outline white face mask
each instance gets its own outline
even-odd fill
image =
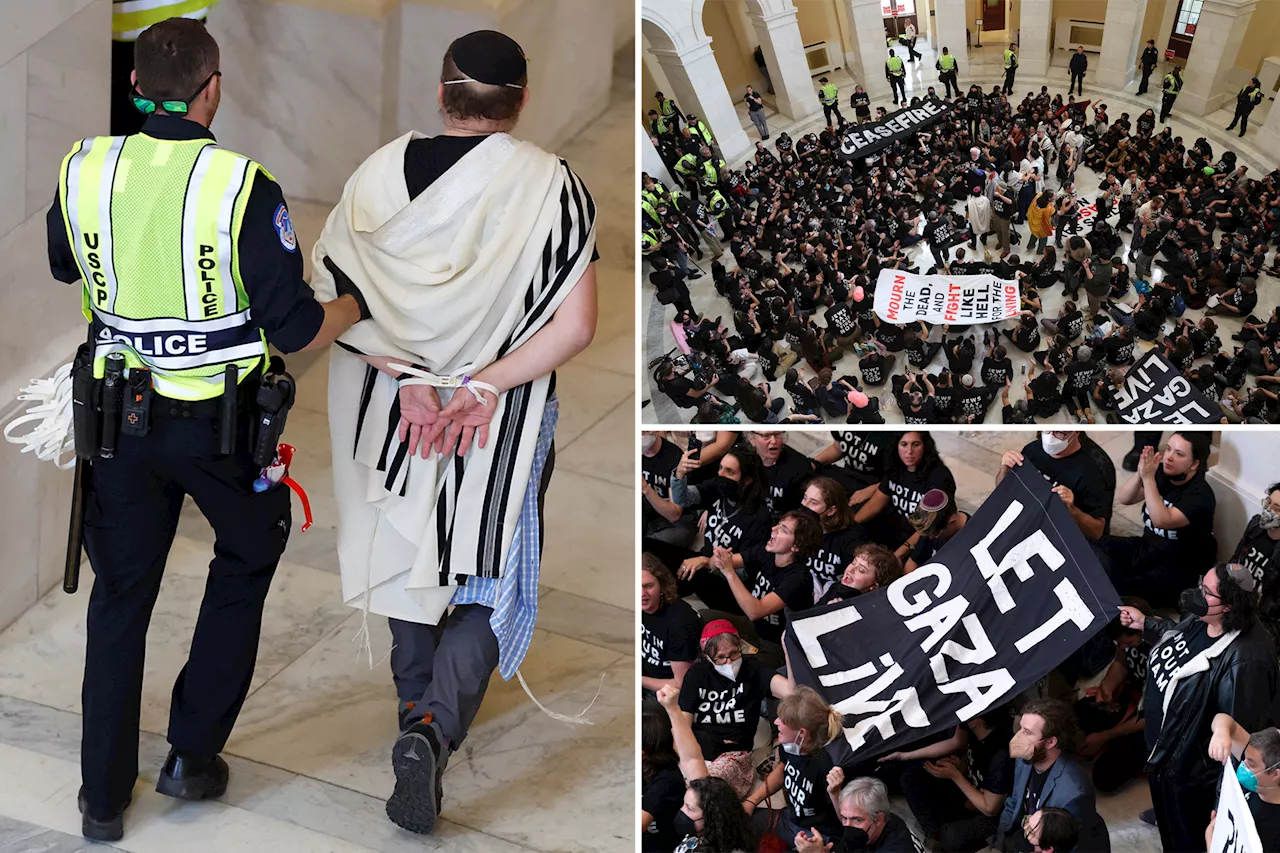
[[[726,664],[714,664],[715,671],[724,677],[734,681],[736,681],[742,665],[742,659],[740,658]]]
[[[642,435],[643,448],[644,452],[648,452],[652,450],[657,446],[660,437],[655,434]]]
[[[1061,439],[1047,432],[1042,434],[1041,439],[1042,449],[1051,456],[1055,456],[1063,452],[1071,445],[1071,439]]]
[[[780,744],[783,751],[793,755],[799,755],[801,752],[803,741],[803,735],[798,734],[796,738],[793,742]]]

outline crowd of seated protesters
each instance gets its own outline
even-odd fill
[[[787,615],[873,594],[929,562],[971,518],[957,503],[955,479],[929,432],[833,432],[831,443],[809,458],[774,433],[645,433],[645,504],[663,523],[645,527],[641,575],[643,744],[642,849],[648,851],[774,850],[1109,851],[1110,838],[1095,799],[1146,780],[1152,807],[1145,815],[1166,850],[1206,850],[1222,761],[1234,756],[1266,849],[1280,849],[1280,743],[1276,643],[1280,614],[1272,595],[1280,580],[1280,482],[1269,488],[1227,561],[1218,562],[1214,493],[1206,483],[1210,432],[1171,432],[1162,448],[1138,443],[1133,474],[1118,483],[1112,459],[1083,432],[1046,431],[1004,454],[992,475],[992,489],[1014,468],[1030,464],[1048,480],[1125,602],[1113,621],[1030,690],[955,726],[869,761],[835,764],[827,747],[841,732],[841,716],[808,686],[796,684],[782,642]],[[1115,507],[1141,504],[1142,535],[1121,537],[1111,531]],[[665,534],[690,523],[695,537]]]
[[[886,418],[916,425],[984,422],[998,400],[1002,423],[1115,421],[1115,391],[1126,367],[1147,348],[1158,348],[1234,422],[1280,423],[1280,306],[1259,305],[1259,285],[1280,272],[1274,246],[1280,236],[1280,170],[1252,175],[1234,151],[1155,128],[1154,115],[1109,117],[1106,105],[1051,94],[1046,86],[1020,99],[975,86],[949,101],[951,114],[926,130],[894,141],[871,158],[850,161],[839,155],[841,132],[830,127],[794,140],[782,131],[734,170],[678,121],[653,132],[677,186],[644,173],[641,192],[643,251],[661,305],[675,308],[673,359],[653,352],[654,384],[696,423],[884,423]],[[1020,282],[1023,315],[984,327],[982,349],[975,328],[886,323],[873,310],[878,274],[884,269],[953,275],[986,274]],[[701,256],[704,243],[713,256],[697,304],[718,306],[704,315],[696,311],[687,279],[704,277],[686,256]],[[1006,366],[1010,354],[1031,356],[1020,376]]]

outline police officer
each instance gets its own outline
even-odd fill
[[[1248,118],[1253,109],[1259,104],[1263,96],[1261,92],[1259,78],[1253,77],[1247,86],[1243,87],[1238,94],[1233,122],[1225,129],[1230,130],[1234,129],[1238,121],[1240,125],[1239,137],[1243,137],[1246,131]]]
[[[112,0],[112,38],[111,133],[118,136],[136,133],[141,129],[144,118],[134,107],[131,99],[132,87],[131,76],[134,66],[134,45],[139,35],[150,26],[178,15],[204,21],[216,0],[153,0],[141,4],[127,0]]]
[[[709,196],[712,191],[720,187],[725,175],[727,168],[725,161],[715,155],[708,146],[703,146],[700,151],[701,159],[699,169],[702,184],[702,188]],[[692,193],[694,200],[698,198],[697,193]]]
[[[839,98],[837,86],[830,82],[826,76],[819,78],[820,87],[818,93],[827,126],[834,127],[843,126],[846,122],[839,110],[838,102]],[[834,113],[838,123],[833,123],[831,118]]]
[[[894,50],[890,49],[888,58],[885,65],[887,78],[894,93],[894,106],[899,105],[899,97],[904,105],[907,100],[905,93],[905,65],[902,59],[895,54]]]
[[[692,197],[697,198],[698,194],[699,179],[701,171],[697,153],[693,151],[688,151],[681,155],[675,164],[674,170],[677,176],[683,180],[686,189]]]
[[[1149,79],[1160,59],[1153,39],[1149,39],[1139,59],[1139,63],[1142,73],[1142,78],[1136,94],[1140,95],[1144,94],[1148,91]]]
[[[1163,78],[1163,90],[1161,110],[1159,119],[1161,123],[1166,123],[1177,97],[1183,85],[1180,66],[1175,65]]]
[[[655,98],[658,103],[658,110],[664,121],[674,129],[678,131],[683,117],[677,105],[670,99],[665,97],[664,93],[660,92],[655,92]]]
[[[649,123],[648,127],[651,135],[664,139],[668,138],[674,135],[674,130],[659,114],[656,110],[649,110],[647,116]]]
[[[1070,81],[1068,94],[1070,95],[1073,91],[1082,96],[1083,92],[1083,82],[1088,66],[1088,60],[1082,44],[1071,57],[1069,64]]]
[[[158,22],[136,37],[133,101],[148,116],[139,135],[82,139],[63,161],[57,195],[47,217],[51,272],[61,282],[83,281],[85,314],[94,331],[94,375],[103,377],[107,361],[127,367],[128,406],[149,396],[150,406],[126,411],[113,455],[94,458],[86,502],[84,542],[95,577],[87,611],[80,807],[85,838],[118,841],[138,772],[139,720],[146,635],[185,495],[190,495],[215,531],[216,541],[202,605],[187,661],[173,688],[168,740],[172,748],[159,775],[158,792],[190,801],[222,796],[229,771],[221,756],[252,680],[265,598],[290,530],[290,496],[286,488],[253,489],[260,470],[248,446],[248,428],[272,343],[284,353],[327,346],[368,312],[352,285],[335,301],[320,305],[302,278],[303,263],[281,189],[258,163],[217,146],[209,129],[220,100],[219,48],[201,21],[178,17]],[[229,425],[236,438],[229,456],[219,453]],[[239,419],[218,418],[227,403],[238,403]]]
[[[704,122],[696,114],[690,113],[685,116],[686,130],[700,146],[705,146],[718,154],[719,150],[713,134]]]
[[[946,98],[953,98],[952,91],[954,87],[956,97],[960,95],[960,90],[957,82],[958,62],[949,52],[948,48],[944,46],[936,64],[936,68],[940,73],[940,79],[946,87]]]
[[[1004,67],[1005,75],[1002,90],[1005,95],[1013,95],[1015,77],[1018,64],[1017,49],[1017,45],[1012,43],[1008,47],[1004,52]]]

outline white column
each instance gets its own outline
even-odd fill
[[[819,111],[820,106],[806,60],[795,7],[788,1],[784,9],[762,14],[748,13],[759,41],[774,88],[777,109],[783,114],[797,120]]]
[[[748,152],[751,147],[729,94],[713,54],[710,37],[681,51],[670,49],[650,49],[664,71],[671,85],[669,94],[683,111],[693,111],[709,126],[716,138],[726,162],[732,162]]]
[[[1194,38],[1183,74],[1184,86],[1177,100],[1175,109],[1194,116],[1205,116],[1218,109],[1233,96],[1229,75],[1247,31],[1252,14],[1257,4],[1255,0],[1205,0],[1199,18]]]
[[[972,70],[968,66],[968,60],[966,36],[967,21],[965,0],[936,0],[935,7],[936,35],[935,49],[940,55],[942,47],[947,47],[950,54],[954,56],[959,64],[959,79],[963,81],[967,77],[972,77]]]
[[[1273,102],[1269,107],[1267,113],[1258,133],[1258,139],[1254,140],[1256,147],[1262,152],[1280,152],[1280,102]]]
[[[1105,15],[1103,41],[1096,74],[1097,85],[1117,89],[1124,89],[1134,78],[1136,71],[1136,61],[1139,50],[1142,24],[1146,10],[1147,0],[1108,0]]]
[[[1018,59],[1019,63],[1018,75],[1025,73],[1029,76],[1042,77],[1047,76],[1052,48],[1051,44],[1052,24],[1052,0],[1020,0],[1020,39]]]
[[[884,70],[887,57],[885,32],[880,0],[847,0],[858,62],[856,66],[851,65],[850,72],[857,83],[862,85],[873,101],[888,96],[890,89]]]

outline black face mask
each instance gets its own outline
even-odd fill
[[[848,599],[859,595],[863,592],[856,588],[848,586],[840,582],[836,582],[829,591],[833,594],[843,599]]]
[[[1182,590],[1179,601],[1180,609],[1198,617],[1204,617],[1208,615],[1209,607],[1206,596],[1199,587]]]
[[[740,489],[740,483],[718,475],[714,480],[715,485],[719,493],[732,499],[737,499]]]
[[[697,836],[697,831],[695,822],[681,809],[676,814],[672,821],[672,829],[682,838],[690,836]]]
[[[866,849],[869,844],[868,834],[863,830],[859,828],[851,826],[845,826],[843,836],[846,851],[853,851]]]

